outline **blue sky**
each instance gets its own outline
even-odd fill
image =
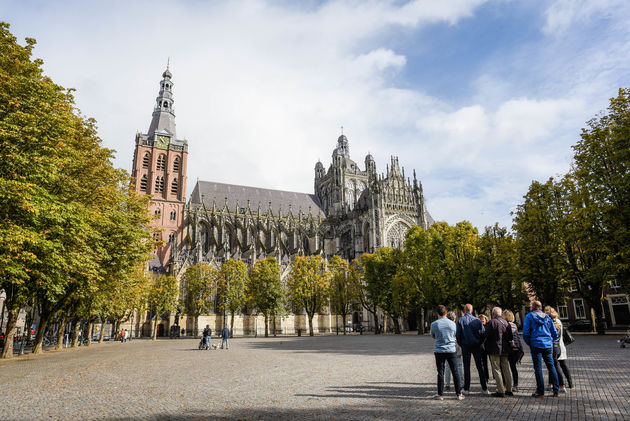
[[[510,1],[506,0],[325,1],[297,2],[253,0],[226,2],[144,1],[124,2],[69,1],[61,2],[0,0],[0,19],[9,22],[18,40],[30,35],[39,41],[34,54],[44,60],[44,71],[62,86],[77,88],[76,101],[84,114],[96,118],[104,145],[116,149],[116,165],[130,170],[136,130],[146,132],[166,57],[171,55],[178,135],[189,140],[188,192],[198,179],[307,192],[312,192],[314,163],[320,158],[327,167],[342,124],[348,137],[352,158],[362,164],[368,151],[373,154],[380,172],[395,154],[410,175],[414,167],[423,184],[429,210],[436,219],[454,223],[467,219],[480,228],[496,222],[511,227],[510,213],[521,200],[532,180],[541,180],[568,171],[573,146],[586,122],[607,106],[608,99],[630,83],[630,2],[617,0]]]

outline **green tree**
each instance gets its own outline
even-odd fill
[[[336,315],[340,314],[343,321],[343,334],[346,334],[345,324],[347,320],[347,316],[351,313],[353,305],[359,300],[358,284],[354,281],[351,271],[350,264],[339,256],[335,255],[329,260],[328,267],[331,274],[330,297],[331,309]],[[339,333],[337,328],[337,334]]]
[[[160,318],[163,314],[173,311],[176,307],[179,293],[177,280],[173,276],[167,275],[158,275],[153,277],[150,290],[147,299],[147,305],[148,309],[154,316],[152,340],[156,340],[157,334],[157,325]]]
[[[232,336],[233,334],[234,317],[236,312],[241,310],[246,305],[246,286],[249,277],[247,265],[243,262],[239,260],[228,259],[222,266],[217,279],[217,298],[218,310],[223,313],[225,319],[225,311],[230,311],[230,330]]]
[[[329,295],[330,281],[330,274],[327,269],[327,265],[324,259],[320,256],[297,256],[293,262],[290,275],[287,284],[289,298],[294,309],[299,312],[305,311],[308,317],[309,329],[309,335],[313,336],[314,334],[312,321],[315,313],[320,312],[326,302]]]
[[[364,253],[361,257],[361,263],[356,258],[352,261],[349,267],[349,281],[353,284],[352,288],[356,291],[359,303],[363,308],[371,314],[375,324],[374,332],[377,334],[381,333],[380,328],[378,314],[378,301],[379,291],[375,288],[373,288],[373,283],[368,283],[365,277],[364,268],[362,263],[366,258],[369,259],[372,254]]]
[[[201,314],[209,314],[213,309],[213,302],[215,295],[217,282],[218,272],[214,267],[206,263],[198,263],[189,267],[183,275],[181,281],[182,292],[181,297],[181,304],[186,315],[193,318],[193,327],[194,335],[199,335],[198,319]]]
[[[265,321],[265,337],[268,337],[269,317],[275,317],[283,311],[286,295],[284,285],[281,280],[280,267],[276,259],[271,256],[256,262],[252,269],[247,287],[248,294],[250,303],[255,311],[263,314]]]

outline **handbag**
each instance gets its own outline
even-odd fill
[[[567,346],[575,342],[575,337],[567,330],[563,328],[562,331],[562,339],[565,346]]]

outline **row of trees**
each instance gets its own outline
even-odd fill
[[[40,316],[33,352],[40,353],[44,335],[51,324],[59,325],[58,338],[63,338],[63,330],[69,318],[92,321],[99,319],[123,320],[131,314],[130,309],[137,308],[145,295],[138,291],[147,291],[143,265],[152,247],[150,221],[147,211],[147,198],[136,195],[130,187],[128,174],[112,165],[113,151],[102,147],[94,120],[83,117],[75,106],[71,90],[64,89],[42,74],[42,60],[32,60],[31,56],[35,41],[27,38],[25,46],[19,46],[6,23],[0,23],[0,150],[0,288],[6,295],[4,306],[8,316],[2,357],[10,357],[13,351],[13,336],[20,308],[34,308]]]

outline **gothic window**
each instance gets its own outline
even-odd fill
[[[171,210],[170,216],[170,220],[172,221],[176,220],[176,212],[174,209],[172,212]]]
[[[171,233],[168,237],[168,241],[169,243],[173,243],[175,238],[175,234]]]
[[[140,186],[140,190],[146,192],[147,188],[147,182],[148,184],[147,176],[148,175],[144,174],[141,179]]]
[[[168,108],[168,102],[166,101],[165,100],[163,104],[164,108]]]
[[[160,193],[164,191],[164,179],[162,176],[158,176],[157,178],[156,176],[155,187],[155,192]]]
[[[157,170],[165,170],[166,168],[166,157],[164,154],[160,154],[157,161]]]
[[[408,226],[401,222],[397,222],[388,230],[387,235],[387,246],[394,248],[402,249],[403,248],[405,236],[409,228]]]
[[[154,213],[156,217],[159,217],[161,215],[161,211],[159,208],[155,210]]]
[[[173,171],[179,171],[180,167],[180,161],[179,157],[175,157],[174,161],[173,162]]]
[[[146,152],[143,157],[143,168],[148,168],[150,163],[150,154],[147,152]]]
[[[175,179],[172,181],[171,188],[171,193],[173,194],[177,194],[178,190],[178,181],[179,180]]]

